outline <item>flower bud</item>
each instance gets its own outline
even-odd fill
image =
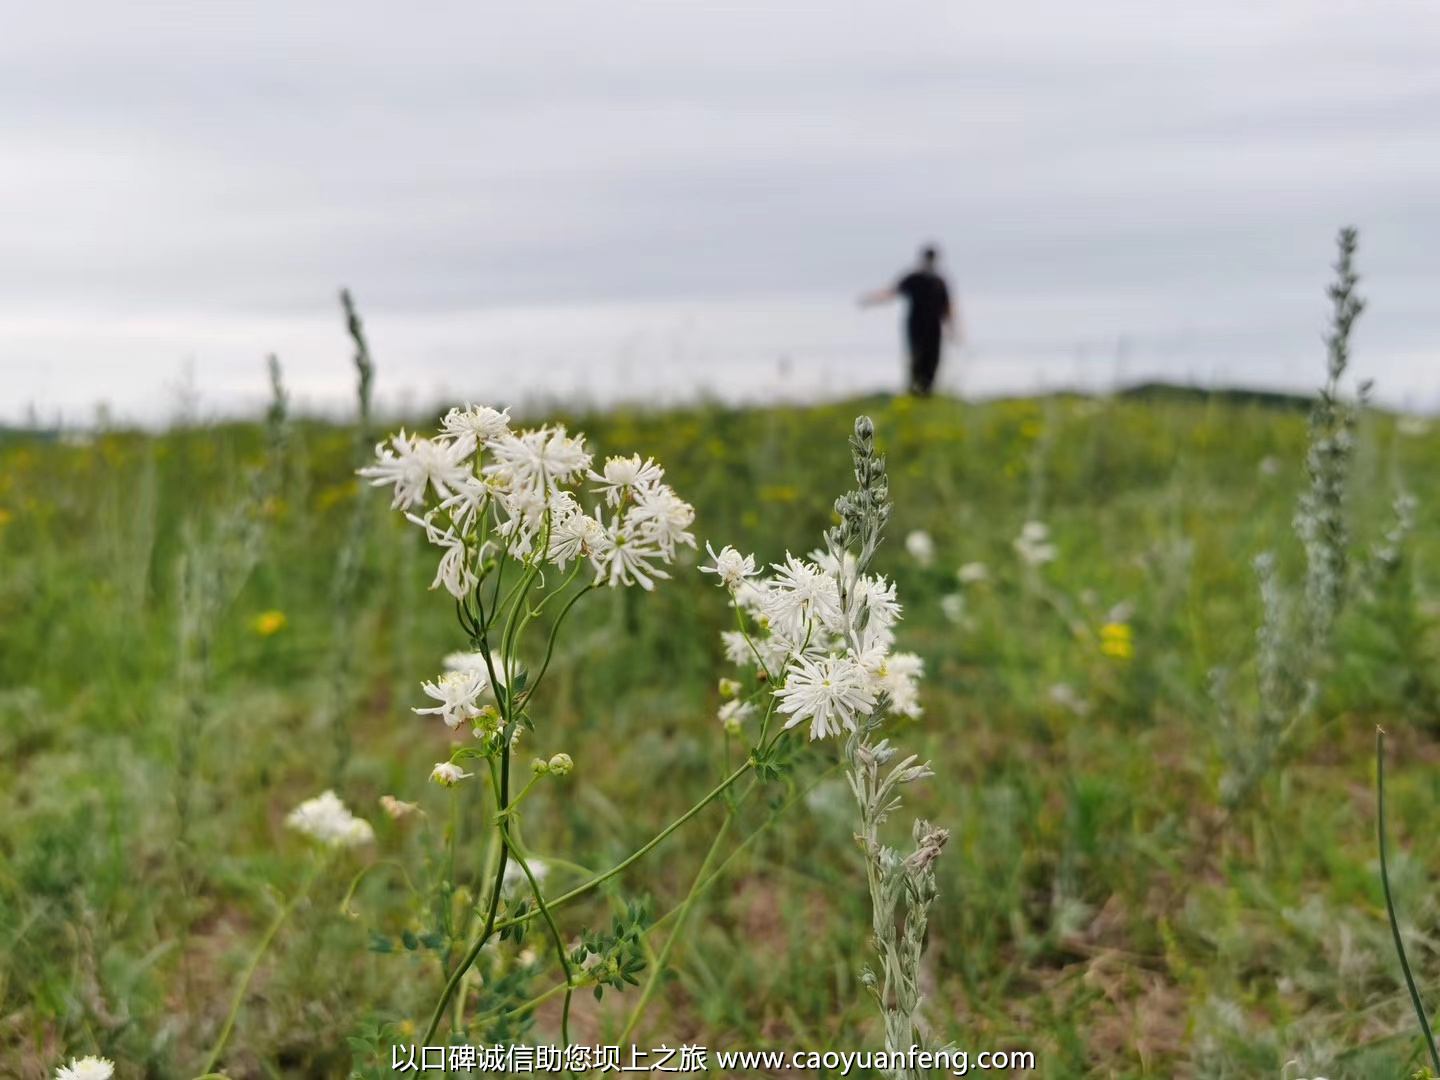
[[[548,771],[557,776],[564,776],[573,771],[574,765],[572,758],[567,753],[557,753],[548,761]]]

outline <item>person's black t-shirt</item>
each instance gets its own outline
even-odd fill
[[[930,270],[916,270],[903,277],[896,286],[896,291],[909,301],[907,328],[911,336],[926,336],[939,333],[943,320],[950,307],[948,287],[941,276]]]

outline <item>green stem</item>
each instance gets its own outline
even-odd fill
[[[695,890],[697,896],[704,894],[754,842],[796,804],[805,799],[836,767],[832,766],[822,773],[803,791],[798,793],[779,807],[772,810],[768,818],[745,838]],[[478,1017],[480,1021],[492,1020],[502,1017],[517,1018],[526,1014],[565,991],[565,984],[557,984],[536,997],[512,1009],[502,1007]],[[646,936],[659,929],[680,913],[683,904],[672,908],[645,929]],[[553,865],[561,865],[558,861],[552,860]]]
[[[496,918],[509,848],[502,845],[492,886],[485,923],[480,934],[459,965],[451,974],[433,1013],[423,1041],[425,1045],[429,1045],[441,1021],[446,1007],[460,982],[471,967],[496,928]],[[510,761],[510,749],[507,745],[502,752],[501,779],[497,797],[502,820],[499,828],[504,832],[507,828],[503,816],[508,798],[508,788]]]
[[[566,988],[562,1017],[562,1038],[566,1051],[571,1046],[568,1028],[570,1011],[573,995],[573,974],[566,952],[565,942],[545,901],[540,886],[527,862],[507,830],[501,830],[506,842],[529,882],[538,908],[549,928],[557,951],[557,957],[564,973]]]
[[[731,809],[726,814],[679,910],[675,927],[668,937],[656,960],[640,997],[617,1041],[623,1045],[630,1038],[658,987],[666,968],[673,948],[683,934],[690,911],[699,893],[707,871],[727,833],[735,813]]]
[[[1384,729],[1377,727],[1376,751],[1377,765],[1378,840],[1382,883],[1392,934],[1402,970],[1435,1070],[1440,1074],[1440,1058],[1426,1012],[1421,1001],[1405,952],[1391,893],[1387,864],[1384,783]]]
[[[412,893],[417,891],[403,865],[394,860],[379,860],[363,867],[352,879],[338,907],[342,915],[351,916],[349,906],[361,882],[372,870],[383,867],[390,867],[399,870],[401,876]]]
[[[556,909],[592,892],[606,881],[627,869],[687,823],[743,776],[752,766],[752,761],[747,760],[698,803],[643,846],[612,868],[550,902],[551,909]],[[528,921],[539,915],[538,910],[496,924],[494,930],[499,931]]]
[[[296,893],[279,911],[259,943],[237,986],[227,1018],[203,1068],[203,1073],[212,1075],[216,1064],[232,1032],[249,985],[265,953],[281,927],[298,905],[308,894],[324,865],[323,859],[317,859]]]

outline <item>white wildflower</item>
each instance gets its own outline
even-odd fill
[[[959,567],[956,576],[961,585],[969,585],[982,583],[988,580],[989,576],[988,566],[981,562],[970,562]]]
[[[408,509],[423,499],[429,484],[441,499],[450,499],[464,482],[473,475],[467,460],[476,448],[475,438],[468,434],[451,441],[434,441],[424,438],[407,436],[403,429],[398,435],[391,437],[391,450],[382,443],[376,446],[377,464],[358,470],[360,476],[370,479],[373,486],[394,485],[395,491],[392,507]]]
[[[935,546],[933,540],[928,532],[922,529],[918,529],[910,532],[906,537],[904,543],[907,552],[922,566],[928,566],[933,562],[935,554]]]
[[[718,689],[721,696],[725,698],[733,698],[739,695],[743,688],[741,683],[735,680],[724,678],[720,678],[718,685]]]
[[[713,565],[700,567],[701,572],[717,574],[717,585],[727,589],[736,590],[756,574],[756,566],[753,554],[743,555],[732,546],[727,545],[717,554],[707,541],[707,552],[711,558]]]
[[[595,585],[605,584],[611,587],[638,584],[648,592],[654,589],[654,579],[667,579],[670,575],[652,565],[653,561],[662,559],[662,552],[645,538],[637,534],[627,515],[623,522],[617,515],[599,538],[589,558],[597,573]]]
[[[439,702],[436,706],[412,709],[417,715],[440,715],[448,727],[453,729],[479,715],[481,708],[478,701],[488,684],[487,671],[482,667],[446,672],[435,682],[425,682],[422,687],[426,695]]]
[[[459,765],[448,762],[442,762],[435,765],[429,778],[439,784],[448,787],[453,786],[463,779],[473,777],[473,773],[464,772]]]
[[[451,408],[442,421],[443,434],[447,437],[462,437],[468,434],[481,444],[509,433],[509,409],[498,411],[488,406],[472,406],[467,403],[465,409]]]
[[[756,651],[744,633],[738,630],[727,630],[720,633],[727,660],[737,666],[747,666],[757,663]]]
[[[768,625],[768,618],[765,608],[766,597],[770,590],[770,582],[762,580],[742,580],[734,590],[734,595],[731,606],[748,613],[764,625]]]
[[[826,549],[815,549],[808,553],[809,559],[829,575],[848,581],[853,581],[857,573],[858,563],[857,558],[853,552],[846,550],[843,554],[843,560],[839,561]]]
[[[860,649],[865,650],[877,645],[888,646],[894,639],[892,628],[901,616],[901,606],[896,599],[896,587],[894,582],[886,583],[884,576],[874,577],[865,576],[856,580],[853,595],[854,612],[866,611],[869,615],[864,628],[860,633]]]
[[[755,706],[751,703],[738,700],[731,700],[723,703],[718,710],[718,719],[726,733],[735,736],[741,735],[743,723],[756,713]]]
[[[423,519],[407,513],[407,519],[425,528],[428,542],[445,549],[440,561],[436,576],[429,587],[433,590],[443,584],[446,590],[457,599],[464,599],[479,580],[471,568],[468,548],[462,538],[456,535],[453,529],[442,531],[435,525],[432,514]]]
[[[507,516],[496,528],[496,533],[506,539],[506,552],[516,559],[525,560],[533,551],[535,539],[542,525],[549,501],[541,489],[526,487],[501,494],[498,500],[500,507]]]
[[[114,1072],[114,1065],[110,1060],[95,1056],[88,1056],[78,1059],[72,1058],[69,1066],[58,1066],[55,1080],[110,1080]]]
[[[918,697],[918,681],[923,673],[923,661],[919,656],[909,653],[894,653],[887,657],[881,669],[876,673],[876,685],[889,695],[891,701],[890,710],[891,714],[917,718],[923,713]]]
[[[638,452],[630,457],[613,456],[606,459],[603,476],[590,471],[589,477],[601,485],[595,489],[597,494],[603,494],[607,504],[618,508],[628,495],[632,495],[641,489],[653,488],[661,483],[665,471],[651,459],[641,460]]]
[[[442,667],[448,673],[460,672],[473,675],[488,683],[490,672],[482,652],[457,651],[446,655],[442,661]],[[494,680],[502,687],[508,684],[504,661],[499,651],[492,648],[491,657],[494,668]]]
[[[965,597],[960,593],[952,593],[941,597],[941,610],[947,620],[956,625],[964,625],[966,614]]]
[[[1020,535],[1013,543],[1014,548],[1026,564],[1036,567],[1053,561],[1057,553],[1056,547],[1048,542],[1049,532],[1045,524],[1035,521],[1025,522]]]
[[[552,520],[549,549],[546,557],[562,571],[571,560],[585,559],[606,542],[605,527],[599,520],[584,513],[577,508]]]
[[[791,637],[803,637],[808,619],[816,619],[828,628],[838,631],[840,619],[839,593],[836,580],[813,564],[795,558],[787,553],[785,564],[773,564],[778,574],[770,579],[761,603],[772,627],[781,630]]]
[[[512,494],[523,489],[546,494],[561,484],[570,482],[588,469],[592,457],[585,449],[583,437],[568,437],[563,426],[542,428],[517,435],[506,433],[487,443],[493,461],[482,468],[484,475],[501,478]]]
[[[286,825],[327,846],[334,848],[354,847],[374,840],[373,827],[365,820],[352,815],[333,791],[326,792],[301,804],[286,817]]]
[[[626,512],[626,517],[639,536],[656,545],[667,562],[674,559],[676,544],[686,544],[694,549],[696,542],[692,534],[687,531],[696,516],[693,507],[678,497],[668,485],[661,484],[651,487],[641,487],[635,491],[635,504]]]
[[[796,657],[787,669],[786,684],[775,693],[781,701],[779,711],[790,716],[784,727],[790,728],[806,720],[810,721],[811,740],[855,730],[857,715],[873,709],[875,699],[870,675],[851,658],[832,656],[818,660]]]

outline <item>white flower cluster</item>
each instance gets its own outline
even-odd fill
[[[87,1056],[80,1059],[72,1059],[70,1065],[57,1067],[56,1080],[109,1080],[114,1074],[114,1064],[107,1059],[94,1056]]]
[[[589,559],[598,585],[653,587],[655,580],[669,577],[659,566],[672,563],[678,544],[696,545],[689,528],[694,519],[694,509],[663,482],[663,469],[651,459],[610,457],[600,474],[590,470],[592,459],[582,436],[569,436],[562,425],[512,433],[508,411],[469,406],[448,412],[437,435],[429,439],[402,432],[377,446],[377,463],[358,471],[375,485],[394,487],[393,505],[424,530],[428,541],[443,550],[433,588],[442,586],[459,600],[467,597],[478,581],[478,564],[487,543],[499,544],[508,555],[532,565],[542,560],[563,569],[573,561]],[[592,514],[585,513],[573,488],[587,479],[596,483],[593,493],[604,498]],[[422,517],[410,512],[416,507],[426,507]]]
[[[1036,521],[1027,521],[1023,526],[1020,534],[1013,542],[1014,548],[1024,563],[1032,567],[1037,567],[1053,561],[1057,554],[1057,548],[1050,539],[1049,529],[1044,523]]]
[[[891,713],[915,717],[921,714],[916,684],[923,667],[918,655],[891,652],[894,625],[902,615],[893,584],[879,576],[857,575],[853,557],[847,554],[842,566],[825,551],[812,552],[808,561],[789,554],[771,577],[757,581],[754,558],[727,547],[718,553],[706,545],[713,563],[701,570],[718,575],[718,584],[732,592],[733,604],[749,617],[748,629],[722,632],[727,659],[740,666],[757,666],[772,686],[788,729],[808,720],[812,740],[857,730],[858,722],[871,713],[882,693],[888,696]],[[751,710],[733,701],[721,708],[721,724],[733,734]],[[842,579],[850,601],[842,610]]]
[[[301,804],[286,817],[286,825],[328,847],[335,848],[352,848],[374,841],[374,831],[369,822],[350,813],[333,790],[326,792]]]

